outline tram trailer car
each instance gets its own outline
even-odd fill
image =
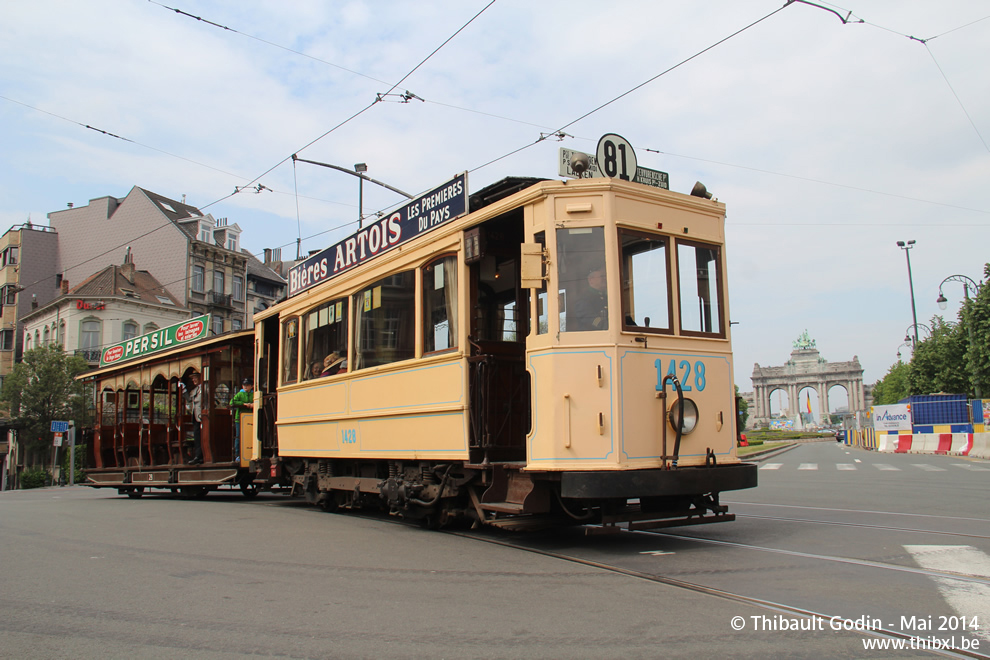
[[[611,178],[560,181],[508,178],[469,197],[464,174],[299,264],[289,274],[289,299],[255,316],[258,384],[251,466],[253,473],[269,480],[275,475],[295,493],[329,510],[377,506],[436,527],[457,519],[508,527],[549,519],[591,524],[590,530],[638,529],[733,520],[718,498],[723,491],[755,487],[757,469],[736,456],[737,432],[724,246],[725,206],[717,201]]]
[[[96,411],[91,444],[87,445],[86,484],[98,488],[113,488],[136,499],[151,489],[163,489],[197,498],[224,486],[239,488],[247,496],[254,496],[260,488],[278,487],[278,480],[257,473],[261,456],[236,452],[234,415],[230,405],[244,378],[254,375],[254,335],[251,330],[204,339],[210,325],[206,316],[138,337],[103,351],[103,366],[78,378],[93,385]],[[193,373],[198,374],[207,392],[202,401],[201,430],[202,463],[194,461],[194,419],[184,394],[191,389]],[[253,436],[251,415],[245,415],[245,439]]]

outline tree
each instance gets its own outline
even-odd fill
[[[874,405],[891,405],[910,395],[908,379],[910,371],[910,364],[899,361],[891,366],[886,375],[873,386],[872,392]]]
[[[16,365],[4,381],[0,396],[0,404],[9,408],[12,425],[18,428],[20,445],[31,455],[47,456],[42,449],[51,445],[51,422],[57,420],[75,420],[78,429],[88,424],[89,408],[84,384],[75,380],[76,376],[88,370],[88,363],[81,357],[67,355],[59,344],[38,347],[25,352],[21,362]]]
[[[745,429],[748,418],[748,403],[744,398],[740,396],[738,385],[735,385],[735,394],[738,410],[737,408],[738,422],[740,430]]]
[[[940,316],[934,316],[931,321],[932,331],[931,336],[919,343],[913,352],[908,380],[911,393],[923,395],[938,393],[965,394],[972,395],[970,372],[965,356],[968,343],[965,330],[961,324],[948,325]]]
[[[961,323],[964,327],[967,346],[965,357],[965,363],[973,388],[973,392],[979,391],[982,396],[990,396],[990,286],[983,286],[975,296],[960,311]],[[990,263],[984,267],[984,278],[990,278]]]

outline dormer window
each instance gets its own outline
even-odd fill
[[[229,237],[227,241],[227,249],[233,251],[237,251],[237,237]]]

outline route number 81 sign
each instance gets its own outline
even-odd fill
[[[631,144],[622,137],[616,134],[606,134],[600,138],[597,148],[596,157],[599,168],[606,177],[617,178],[627,181],[631,181],[635,179],[637,172],[637,159]]]

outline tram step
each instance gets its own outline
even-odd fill
[[[522,513],[523,509],[523,505],[518,503],[508,502],[490,502],[486,503],[482,502],[479,506],[484,510],[500,513],[517,514]]]

